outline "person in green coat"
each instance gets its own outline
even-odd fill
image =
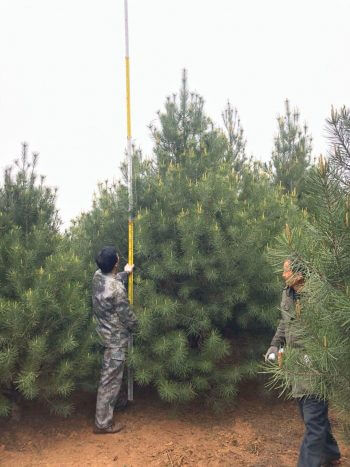
[[[292,387],[292,395],[297,400],[302,418],[305,425],[305,434],[301,445],[297,467],[314,467],[339,465],[341,456],[338,445],[332,433],[328,415],[328,403],[311,393],[307,383],[307,378],[294,375]],[[301,273],[292,271],[292,265],[290,260],[286,260],[284,264],[283,277],[287,285],[283,290],[281,304],[281,319],[278,326],[269,348],[265,356],[265,360],[267,361],[276,359],[280,348],[286,346],[295,348],[300,346],[294,324],[295,320],[299,318],[301,307],[300,301],[303,285],[304,287],[304,279]]]

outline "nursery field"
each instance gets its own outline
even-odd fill
[[[298,449],[303,433],[303,427],[294,401],[285,401],[256,394],[253,387],[248,390],[243,391],[235,403],[222,414],[216,414],[196,404],[184,409],[173,410],[154,398],[151,394],[144,393],[136,395],[136,400],[132,406],[118,415],[118,419],[127,425],[123,432],[111,435],[96,435],[92,433],[94,406],[94,397],[89,397],[77,403],[77,413],[70,419],[50,417],[38,407],[31,407],[24,411],[20,422],[11,421],[7,423],[3,419],[0,429],[0,465],[8,467],[31,466],[146,466],[222,466],[291,467],[296,465]],[[340,439],[345,467],[350,465],[350,448]]]
[[[202,96],[189,90],[185,69],[179,93],[167,98],[150,129],[153,143],[152,157],[137,148],[120,167],[120,178],[98,183],[90,209],[79,214],[64,232],[57,203],[58,191],[37,171],[38,153],[29,154],[28,145],[23,142],[20,156],[4,171],[0,186],[0,464],[6,466],[256,466],[295,466],[304,429],[294,401],[284,401],[247,381],[260,381],[259,372],[265,373],[264,382],[300,394],[311,394],[329,401],[342,417],[344,431],[350,432],[350,107],[333,108],[325,126],[329,143],[328,155],[315,158],[308,126],[300,121],[300,112],[285,101],[285,113],[277,118],[278,128],[269,162],[256,159],[246,151],[246,139],[237,110],[228,102],[222,114],[223,124],[217,125],[206,113]],[[135,344],[127,356],[127,365],[133,369],[135,384],[146,389],[136,394],[136,402],[116,416],[127,426],[121,433],[101,436],[92,433],[96,394],[84,395],[80,391],[94,391],[99,381],[103,348],[123,348],[132,330]],[[136,317],[131,317],[119,271],[131,271],[135,262],[135,277],[131,275],[127,291]],[[284,345],[283,364],[264,364],[263,356],[276,352]],[[13,401],[20,401],[22,413],[9,419]],[[104,370],[112,370],[119,353],[104,361]],[[350,465],[350,450],[341,443],[345,467]],[[220,414],[208,408],[225,404],[226,410]],[[47,406],[56,415],[48,417]]]

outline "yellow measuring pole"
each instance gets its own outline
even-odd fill
[[[133,170],[131,134],[131,116],[130,93],[130,71],[129,48],[128,23],[128,4],[127,0],[124,0],[125,24],[125,58],[126,80],[126,98],[127,120],[127,145],[128,167],[128,190],[129,204],[128,209],[129,213],[128,228],[128,262],[130,265],[134,264],[133,251],[134,235],[133,212]],[[128,400],[133,402],[133,374],[132,369],[128,365]],[[133,293],[133,273],[130,273],[128,280],[128,296],[130,304],[132,305],[134,300]],[[133,339],[130,335],[128,343],[128,352],[132,351],[133,345]]]
[[[132,180],[133,176],[132,159],[131,127],[131,116],[130,93],[130,70],[129,47],[128,24],[128,4],[127,0],[124,0],[125,20],[125,59],[126,81],[126,99],[127,121],[127,144],[128,166],[128,186],[129,208],[128,235],[128,264],[134,264],[133,255],[133,241],[134,237],[133,226],[133,185]],[[133,304],[133,274],[129,274],[128,295],[130,304]]]

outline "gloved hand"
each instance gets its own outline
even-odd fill
[[[127,264],[126,264],[124,268],[124,271],[128,273],[128,274],[132,273],[134,268],[134,263],[133,265]]]
[[[278,352],[278,348],[275,346],[271,346],[268,350],[265,355],[265,361],[269,361],[270,360],[269,357],[272,353],[273,354],[275,355],[275,359],[277,359]]]

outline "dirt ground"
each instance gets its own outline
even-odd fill
[[[94,397],[90,397],[78,402],[76,414],[70,420],[48,415],[44,409],[32,407],[25,409],[20,422],[2,420],[0,428],[0,465],[8,467],[31,466],[112,466],[116,467],[147,466],[243,466],[266,467],[287,467],[296,465],[299,445],[303,434],[303,427],[295,402],[278,400],[272,397],[264,398],[255,393],[242,391],[237,401],[222,414],[215,414],[209,410],[197,405],[175,411],[161,403],[153,395],[142,393],[137,395],[134,404],[125,411],[116,414],[118,419],[127,425],[123,432],[110,435],[96,435],[92,433],[92,427],[94,408]],[[350,448],[338,437],[344,460],[343,466],[350,466]]]

